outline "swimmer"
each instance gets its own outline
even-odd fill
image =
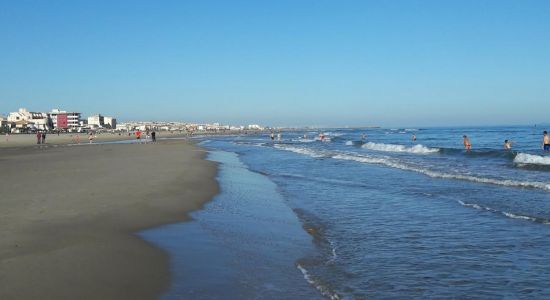
[[[512,142],[506,139],[504,142],[504,149],[507,150],[511,150],[512,146]]]
[[[412,141],[416,141],[416,138],[417,140],[416,134],[413,133],[412,137]]]
[[[273,140],[274,142],[275,137],[274,133],[272,132],[270,136],[272,142]]]
[[[550,151],[550,136],[549,136],[547,131],[544,131],[543,134],[543,141],[542,146],[544,151]]]
[[[471,150],[471,144],[469,139],[466,134],[465,136],[464,134],[463,139],[463,143],[466,150],[469,151]]]
[[[361,140],[363,141],[366,140],[367,136],[366,134],[362,134],[361,136]]]

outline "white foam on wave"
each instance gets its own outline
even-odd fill
[[[528,164],[545,165],[550,166],[550,156],[542,156],[523,153],[518,153],[514,159],[514,163],[519,164]]]
[[[423,154],[436,153],[441,150],[437,148],[430,148],[419,144],[411,147],[407,147],[403,145],[378,143],[368,142],[361,147],[371,150],[387,152],[399,152],[419,154]]]
[[[353,141],[346,141],[345,145],[352,146],[353,145]]]
[[[313,139],[309,139],[299,138],[297,139],[296,139],[291,140],[295,142],[308,143],[314,142],[317,140]]]
[[[376,164],[380,164],[391,167],[404,170],[418,172],[433,178],[451,179],[460,180],[505,186],[525,188],[537,188],[546,190],[550,190],[550,183],[526,181],[519,181],[507,179],[497,179],[468,175],[444,173],[407,165],[389,158],[385,158],[350,155],[339,154],[332,157],[336,159],[351,160],[365,163]]]
[[[307,270],[299,264],[297,264],[297,268],[300,270],[304,277],[304,279],[318,290],[319,290],[322,295],[328,297],[329,299],[336,300],[342,299],[338,294],[334,293],[333,293],[326,287],[317,283],[311,276]]]
[[[536,219],[535,218],[521,215],[517,215],[512,213],[504,212],[501,213],[507,217],[515,219],[519,219],[532,221],[536,221]]]
[[[321,152],[316,151],[301,147],[294,146],[288,145],[283,145],[277,144],[273,146],[278,149],[283,150],[289,151],[317,158],[325,157],[326,155],[321,153]]]
[[[276,145],[276,148],[306,155],[316,158],[325,157],[330,157],[334,159],[355,161],[363,163],[382,165],[398,169],[420,173],[430,177],[435,178],[458,180],[503,186],[522,188],[536,188],[550,191],[550,183],[531,181],[520,181],[508,179],[500,179],[458,174],[444,173],[406,164],[396,159],[385,156],[376,157],[364,155],[350,154],[330,152],[323,152],[290,146]]]
[[[474,209],[490,211],[494,213],[499,213],[509,218],[515,219],[526,220],[534,222],[537,222],[537,219],[533,217],[515,214],[508,212],[503,211],[499,211],[489,207],[481,206],[477,204],[473,203],[466,203],[460,200],[457,200],[462,206],[476,208]],[[543,222],[543,224],[550,224],[547,222]]]

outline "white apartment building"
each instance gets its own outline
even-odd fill
[[[26,108],[21,108],[16,112],[11,112],[8,116],[8,121],[15,123],[17,128],[23,129],[30,128],[34,128],[40,130],[47,130],[51,129],[51,120],[48,115],[49,114],[38,112],[29,112]]]
[[[111,129],[116,129],[117,127],[117,123],[116,118],[110,117],[104,117],[104,125],[105,127],[109,127]]]
[[[96,115],[95,115],[88,117],[88,126],[93,127],[104,127],[104,116],[98,114]]]

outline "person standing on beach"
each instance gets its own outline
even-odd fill
[[[464,134],[463,139],[463,143],[466,150],[469,151],[471,150],[471,144],[469,139],[466,134],[465,136]]]
[[[137,130],[135,134],[136,134],[136,138],[137,140],[141,140],[141,131],[139,130]]]
[[[39,132],[37,132],[36,136],[37,140],[37,144],[41,144],[42,138],[42,134]]]
[[[89,132],[89,137],[88,137],[90,145],[91,144],[93,143],[93,137],[94,139],[93,134],[93,132]]]
[[[156,142],[156,132],[153,130],[151,133],[152,142]]]
[[[42,135],[42,143],[45,144],[46,142],[46,132],[43,132]]]
[[[506,139],[504,142],[504,149],[507,150],[511,150],[512,146],[512,142]]]
[[[542,146],[544,151],[550,151],[550,136],[549,136],[547,131],[544,131],[543,134],[543,139]]]

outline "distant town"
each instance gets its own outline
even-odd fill
[[[143,121],[136,121],[117,123],[116,117],[99,114],[92,115],[86,118],[82,118],[82,113],[62,110],[57,108],[53,109],[49,112],[38,112],[30,111],[25,108],[21,108],[16,112],[11,112],[5,117],[0,115],[0,131],[3,133],[18,133],[51,132],[80,133],[103,131],[110,132],[128,132],[138,130],[146,131],[147,130],[179,132],[214,131],[233,131],[256,130],[264,130],[264,127],[257,124],[244,125],[225,125],[220,123],[204,124],[200,124],[181,122]]]

